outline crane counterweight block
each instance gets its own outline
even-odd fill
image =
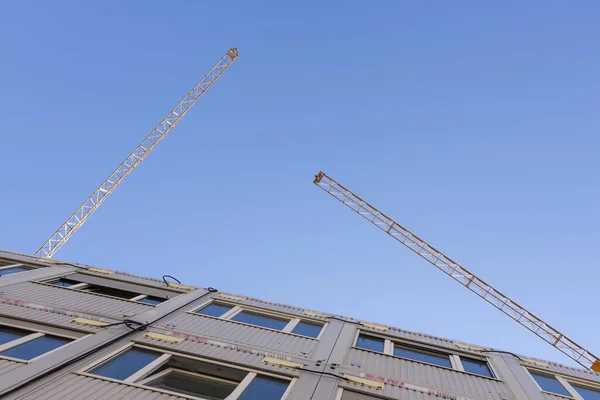
[[[530,312],[445,255],[346,188],[321,171],[315,177],[313,183],[415,253],[490,304],[585,368],[600,372],[600,359]]]

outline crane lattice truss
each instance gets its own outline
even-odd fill
[[[315,177],[314,183],[348,207],[452,278],[498,309],[573,360],[586,368],[600,372],[600,359],[533,314],[439,251],[387,216],[322,172]]]
[[[116,188],[141,162],[153,149],[173,128],[197,101],[238,57],[238,52],[237,48],[231,48],[211,69],[184,97],[135,149],[110,175],[92,194],[40,248],[35,254],[37,257],[51,258],[65,243],[85,222],[89,217]]]

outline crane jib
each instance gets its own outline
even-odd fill
[[[139,145],[126,158],[92,194],[83,203],[52,235],[35,253],[36,257],[51,258],[85,222],[89,217],[116,188],[141,162],[170,131],[196,102],[238,57],[238,48],[231,48],[226,53],[213,67],[183,98]]]
[[[600,372],[600,359],[530,312],[445,255],[346,188],[321,171],[315,177],[313,183],[364,218],[420,256],[490,304],[585,368]]]

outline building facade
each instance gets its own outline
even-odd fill
[[[561,399],[600,400],[600,374],[594,372],[512,354],[492,349],[350,318],[179,283],[168,278],[164,281],[99,268],[0,251],[0,399],[29,399],[96,400],[100,399],[171,400],[199,399],[278,400],[386,400],[395,399],[418,400],[454,399],[461,400],[557,400]]]

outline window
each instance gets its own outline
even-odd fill
[[[188,395],[197,396],[202,396],[202,398],[217,399],[224,399],[231,394],[238,384],[238,382],[204,376],[187,372],[187,371],[172,369],[167,369],[162,373],[146,381],[146,385]]]
[[[420,350],[396,345],[394,348],[394,355],[400,357],[423,362],[431,364],[437,365],[448,368],[452,368],[450,360],[448,356]]]
[[[384,339],[382,339],[366,336],[361,334],[357,340],[356,347],[383,353],[384,351]]]
[[[162,354],[150,351],[134,348],[103,365],[91,371],[94,374],[114,379],[123,380],[130,376],[135,372],[158,358]]]
[[[226,305],[215,303],[208,304],[209,305],[195,311],[194,312],[205,315],[216,317],[221,317],[227,312],[234,308],[233,306]]]
[[[61,278],[57,280],[50,283],[56,286],[63,287],[70,287],[81,283],[76,281],[63,278]]]
[[[598,385],[598,382],[590,382],[588,386],[583,384],[583,382],[568,382],[571,378],[567,376],[552,375],[546,372],[540,372],[529,370],[528,371],[542,391],[574,398],[586,400],[600,400],[600,387],[593,388],[594,385]]]
[[[133,346],[104,361],[99,365],[87,371],[91,374],[158,389],[169,393],[193,396],[203,399],[217,400],[221,399],[236,400],[280,400],[290,384],[290,380],[270,376],[262,375],[258,372],[239,369],[231,366],[213,364],[208,361],[195,358],[193,359],[180,355]]]
[[[247,311],[242,311],[235,315],[231,320],[250,324],[259,326],[278,330],[282,330],[289,322],[289,320],[278,318]]]
[[[79,282],[73,279],[61,278],[47,282],[51,285],[103,295],[122,299],[135,301],[150,305],[157,305],[167,300],[166,298],[137,293],[125,290],[98,285]]]
[[[256,400],[265,398],[268,399],[281,399],[289,384],[289,382],[284,380],[265,376],[258,376],[252,380],[252,381],[239,398],[239,400]]]
[[[16,273],[23,272],[30,270],[32,269],[30,268],[29,268],[21,266],[7,266],[5,267],[0,267],[0,276],[8,275]]]
[[[213,302],[192,311],[192,313],[210,316],[262,327],[266,328],[313,338],[318,338],[324,326],[323,323],[296,318],[292,316],[286,317],[242,308],[241,306],[237,306],[220,302]]]
[[[463,369],[467,372],[492,378],[494,378],[494,376],[488,365],[485,361],[468,358],[460,356],[460,359],[462,363]]]
[[[33,332],[17,328],[5,326],[0,326],[0,356],[14,358],[24,360],[30,360],[49,352],[66,344],[72,341],[72,339],[40,333]]]
[[[313,323],[305,321],[300,321],[292,331],[292,333],[310,337],[317,338],[321,332],[322,326],[321,324]]]
[[[65,338],[45,335],[19,345],[18,345],[0,353],[3,356],[26,360],[30,360],[64,345],[70,342],[71,340]]]
[[[151,296],[147,296],[136,300],[139,301],[139,302],[151,305],[157,305],[166,300],[157,297]]]
[[[595,390],[583,387],[573,384],[572,386],[581,397],[585,400],[600,400],[600,389]]]
[[[379,337],[366,334],[360,333],[356,341],[355,347],[361,349],[373,351],[388,355],[439,366],[469,373],[489,378],[496,379],[491,368],[485,359],[480,359],[451,354],[442,350],[431,349],[411,344],[406,344]]]
[[[542,390],[548,392],[565,396],[571,397],[571,394],[567,390],[556,378],[552,376],[542,375],[534,372],[530,372],[532,376]]]

